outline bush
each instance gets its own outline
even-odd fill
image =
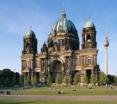
[[[29,74],[24,81],[24,84],[27,85],[31,85],[31,80],[29,76]]]
[[[48,76],[46,80],[47,85],[50,86],[51,86],[52,82],[52,79],[50,74],[48,74]]]
[[[64,75],[63,82],[63,83],[68,84],[69,82],[67,75]]]
[[[95,85],[97,81],[96,75],[95,74],[91,74],[91,78],[90,82]]]
[[[114,83],[117,83],[117,76],[114,76]]]
[[[115,76],[113,75],[109,75],[107,76],[109,80],[109,84],[114,83],[114,80]]]
[[[33,86],[37,86],[38,82],[36,74],[31,80],[32,87]]]
[[[74,79],[73,80],[73,84],[76,85],[80,82],[80,77],[78,73],[76,73]]]
[[[19,80],[20,86],[23,86],[24,82],[24,78],[23,75],[20,75],[20,79]]]
[[[84,83],[88,84],[89,82],[89,80],[86,74],[84,77]]]
[[[62,78],[61,74],[57,74],[56,80],[55,80],[57,84],[61,84],[62,82]]]
[[[100,72],[99,80],[99,84],[102,85],[103,85],[107,84],[109,80],[107,76],[102,72]]]

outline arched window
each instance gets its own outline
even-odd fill
[[[91,35],[89,34],[87,34],[86,39],[86,46],[87,48],[91,48],[92,46]]]
[[[88,34],[86,40],[87,42],[91,42],[91,38],[90,34]]]

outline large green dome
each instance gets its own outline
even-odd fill
[[[58,32],[64,32],[71,33],[77,35],[77,31],[75,27],[75,26],[72,21],[67,19],[66,16],[66,15],[65,11],[62,11],[61,16],[61,18],[57,21],[52,30]]]

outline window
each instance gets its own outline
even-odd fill
[[[88,57],[88,65],[91,65],[92,63],[92,57]]]
[[[22,67],[25,69],[27,66],[27,62],[24,60],[22,64]]]
[[[77,65],[76,64],[77,58],[73,58],[73,66]]]
[[[64,46],[64,40],[62,38],[62,46]]]
[[[64,46],[64,40],[63,39],[59,39],[58,42],[59,46]]]
[[[40,63],[37,59],[35,67],[38,68],[40,67]]]
[[[79,67],[81,63],[80,61],[80,57],[79,56],[76,60],[76,63]]]

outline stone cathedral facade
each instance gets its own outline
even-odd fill
[[[90,84],[91,74],[94,74],[98,81],[99,71],[99,66],[97,63],[97,56],[98,52],[96,38],[96,28],[93,22],[89,21],[86,22],[83,27],[82,31],[82,35],[81,50],[80,48],[80,44],[78,34],[78,32],[75,26],[71,20],[67,19],[65,11],[61,11],[61,16],[59,19],[55,24],[52,29],[51,33],[49,35],[47,42],[44,42],[44,43],[39,54],[37,51],[37,39],[35,33],[31,29],[25,33],[24,37],[23,38],[23,42],[22,61],[21,72],[24,77],[24,81],[28,76],[31,80],[35,76],[36,77],[38,82],[46,82],[47,77],[50,75],[52,79],[52,83],[56,83],[55,82],[57,75],[61,75],[62,82],[65,75],[70,79],[71,84],[76,73],[80,78],[82,84],[84,81],[84,77],[88,77],[88,81]]]

